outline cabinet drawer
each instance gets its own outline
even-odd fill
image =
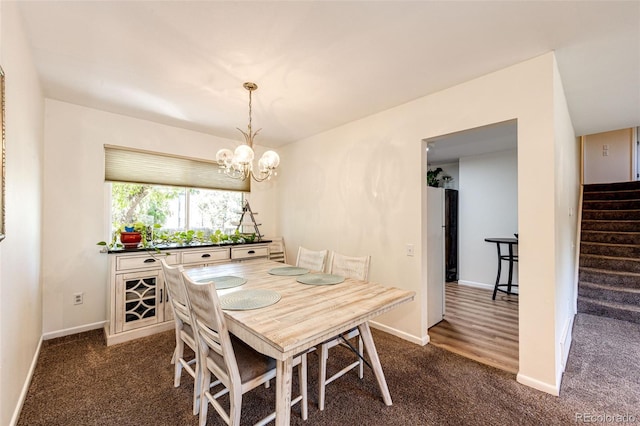
[[[176,253],[167,255],[161,253],[153,256],[149,255],[117,256],[116,261],[116,270],[120,271],[144,268],[161,268],[161,260],[164,259],[170,265],[178,264],[178,256]]]
[[[187,251],[182,253],[182,264],[198,263],[200,264],[212,262],[219,261],[229,260],[229,248],[218,248],[216,249],[205,250],[199,251]]]
[[[268,257],[268,246],[259,246],[257,247],[236,247],[231,249],[231,259],[246,259],[260,257]]]

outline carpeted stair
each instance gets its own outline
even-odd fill
[[[623,182],[622,183],[584,185],[580,257],[578,303],[578,312],[633,322],[640,324],[640,182]]]

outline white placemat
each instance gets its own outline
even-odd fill
[[[246,289],[227,294],[220,297],[220,303],[223,310],[248,310],[266,307],[277,303],[281,298],[280,294],[275,291],[266,289]]]
[[[341,276],[332,274],[309,274],[303,275],[297,278],[297,281],[304,284],[313,285],[330,285],[337,284],[343,282],[345,278]]]
[[[269,274],[283,276],[292,276],[308,274],[309,270],[304,268],[289,266],[281,267],[273,268],[269,270]]]
[[[217,290],[227,289],[243,285],[247,282],[247,279],[241,277],[233,276],[215,276],[211,277],[207,277],[196,280],[196,282],[201,283],[205,283],[213,281]]]

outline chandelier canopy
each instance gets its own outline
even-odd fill
[[[258,88],[257,84],[250,82],[245,82],[243,86],[249,93],[249,119],[247,133],[239,128],[238,129],[244,136],[245,140],[245,144],[239,145],[233,152],[229,149],[220,149],[215,156],[219,166],[219,172],[224,173],[228,176],[235,179],[245,180],[251,177],[257,182],[261,182],[269,179],[277,174],[276,170],[279,164],[280,159],[277,153],[271,150],[264,152],[258,163],[258,171],[254,172],[253,165],[254,156],[253,145],[254,137],[258,134],[261,128],[252,133],[252,92]]]

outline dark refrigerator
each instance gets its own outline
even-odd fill
[[[453,282],[458,280],[458,191],[453,189],[445,189],[445,278],[446,282]]]

